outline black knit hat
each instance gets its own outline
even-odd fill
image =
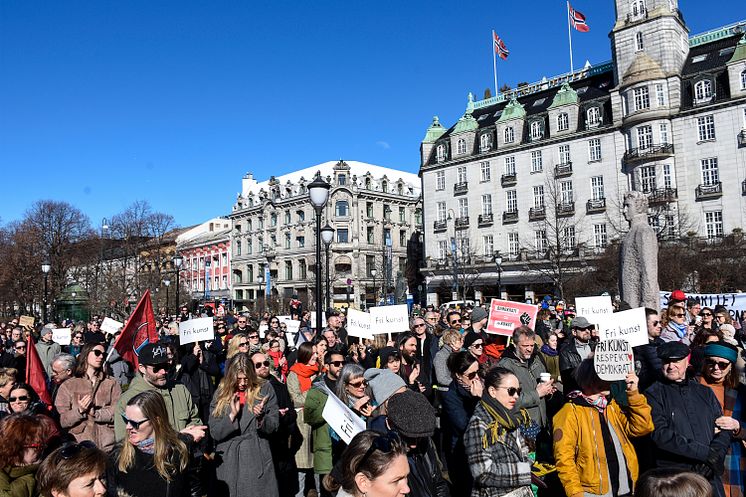
[[[418,392],[411,390],[407,390],[403,392],[392,396],[388,399],[388,421],[391,428],[402,436],[407,438],[414,439],[430,437],[434,434],[436,422],[436,416],[433,408],[424,395]]]

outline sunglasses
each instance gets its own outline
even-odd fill
[[[332,361],[328,364],[335,366],[336,367],[340,367],[344,365],[345,363],[345,361]]]
[[[162,364],[158,365],[152,365],[150,366],[153,370],[154,373],[158,373],[158,372],[167,370],[169,366],[166,364]]]
[[[471,347],[478,348],[483,348],[483,344],[479,343],[475,344],[472,344]]]
[[[26,349],[26,346],[24,345],[20,346],[16,346],[15,348],[19,350],[22,349]]]
[[[104,352],[98,349],[94,349],[91,351],[96,357],[100,357],[104,355]]]
[[[72,443],[65,445],[60,449],[59,453],[62,458],[66,460],[76,456],[81,450],[86,449],[95,449],[96,447],[95,443],[88,440],[86,440],[79,443]]]
[[[270,365],[270,362],[268,361],[264,361],[262,362],[258,362],[254,363],[255,369],[258,369],[263,367],[267,367],[267,369]]]
[[[659,320],[657,320],[652,322],[652,326],[657,326],[662,322]]]
[[[415,328],[419,328],[427,326],[423,323],[419,324],[415,324],[413,327]]]
[[[248,338],[251,339],[259,339],[259,335],[249,335]]]
[[[378,450],[387,454],[391,452],[397,444],[401,444],[401,440],[396,433],[390,431],[384,435],[380,435],[373,439],[371,445],[358,464],[358,468],[362,467],[367,460],[368,460],[375,450]]]
[[[512,397],[517,395],[520,396],[522,392],[522,388],[520,387],[495,387],[499,389],[504,389],[507,391],[508,395]]]
[[[470,380],[472,380],[476,377],[478,373],[477,371],[475,371],[471,372],[464,375]]]
[[[249,345],[249,343],[247,342],[240,342],[238,345],[238,347],[245,347]]]
[[[134,430],[139,430],[142,424],[150,420],[146,419],[148,418],[138,421],[135,421],[128,418],[124,415],[122,414],[121,416],[125,426],[129,425],[130,427],[131,425]]]
[[[713,314],[708,312],[704,312],[700,314],[703,315],[701,316],[708,317],[713,316]]]
[[[451,323],[449,324],[453,325],[457,324],[461,324],[461,320],[454,320],[449,322]]]
[[[675,317],[680,318],[685,317],[685,314],[684,313],[680,313],[678,314],[674,314]]]
[[[21,395],[23,396],[15,397],[9,397],[9,399],[8,399],[10,403],[17,402],[24,402],[29,401],[29,396],[25,395]]]
[[[244,324],[247,322],[244,320],[240,320],[239,319],[238,324]]]
[[[705,362],[707,362],[707,366],[710,368],[716,367],[722,371],[726,369],[730,366],[731,362],[722,362],[709,359]]]
[[[363,386],[367,386],[368,382],[365,380],[361,380],[353,382],[348,382],[348,385],[354,388],[359,388]]]

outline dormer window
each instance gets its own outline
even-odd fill
[[[597,127],[600,125],[601,119],[601,115],[599,107],[590,107],[586,112],[586,125],[588,128]]]
[[[697,82],[694,86],[695,102],[700,103],[708,102],[713,99],[713,94],[712,81],[708,79],[704,79]]]
[[[483,133],[480,137],[480,151],[483,152],[490,150],[491,146],[491,137],[489,133]]]
[[[459,139],[457,142],[457,153],[458,155],[462,155],[466,153],[466,141],[463,139]]]
[[[387,193],[388,191],[388,182],[385,180],[384,179],[381,183],[382,192]]]
[[[446,148],[444,144],[442,144],[437,146],[436,151],[436,156],[437,162],[442,162],[446,160]],[[366,189],[369,189],[369,184],[370,180],[366,178]]]
[[[514,142],[515,138],[514,128],[511,126],[509,126],[504,129],[504,141],[506,144]]]
[[[337,178],[339,187],[340,186],[342,186],[346,185],[346,175],[344,174],[339,174]]]
[[[368,177],[366,177],[365,182],[365,188],[366,190],[370,190],[371,188],[371,179]]]
[[[635,17],[643,16],[646,12],[645,1],[643,0],[632,0],[631,10],[632,16]]]
[[[557,118],[557,127],[559,131],[565,131],[569,129],[569,115],[566,113],[560,113]]]
[[[530,136],[532,141],[539,140],[544,137],[544,129],[542,121],[533,121],[530,126]]]

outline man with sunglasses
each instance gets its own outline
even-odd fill
[[[446,318],[446,322],[449,328],[459,332],[460,334],[462,331],[462,325],[461,312],[454,310],[452,310],[447,313]]]
[[[434,334],[428,333],[426,323],[424,319],[420,317],[414,317],[411,321],[410,326],[411,331],[415,335],[417,342],[416,356],[420,365],[420,374],[418,380],[425,388],[425,395],[432,403],[433,399],[433,392],[432,388],[433,380],[433,369],[434,359],[439,350],[439,339]]]
[[[249,334],[250,330],[248,323],[248,319],[245,315],[240,315],[237,319],[235,329],[234,327],[233,335],[240,333]]]
[[[649,343],[642,345],[633,347],[633,354],[635,362],[635,367],[639,380],[638,390],[642,393],[650,386],[659,379],[662,367],[661,361],[657,353],[659,346],[665,343],[660,337],[662,330],[660,317],[657,311],[646,307],[647,328]]]
[[[192,436],[196,442],[203,438],[207,427],[202,424],[197,409],[187,388],[183,384],[172,382],[169,373],[171,366],[168,347],[160,343],[144,345],[139,354],[138,373],[132,381],[129,387],[121,396],[117,404],[117,415],[114,416],[116,441],[122,441],[126,433],[126,428],[122,418],[129,400],[138,394],[148,390],[155,390],[163,396],[168,413],[169,422],[175,430]]]

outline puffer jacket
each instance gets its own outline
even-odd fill
[[[609,473],[605,449],[602,439],[601,416],[596,408],[577,405],[571,402],[566,404],[553,418],[554,453],[558,474],[567,496],[581,495],[585,492],[598,495],[605,495],[610,492],[610,482],[607,478]],[[615,401],[611,401],[605,410],[605,416],[619,438],[633,486],[637,480],[639,473],[637,455],[629,438],[642,436],[652,432],[654,428],[650,407],[645,397],[637,391],[628,392],[629,408],[625,413]]]

